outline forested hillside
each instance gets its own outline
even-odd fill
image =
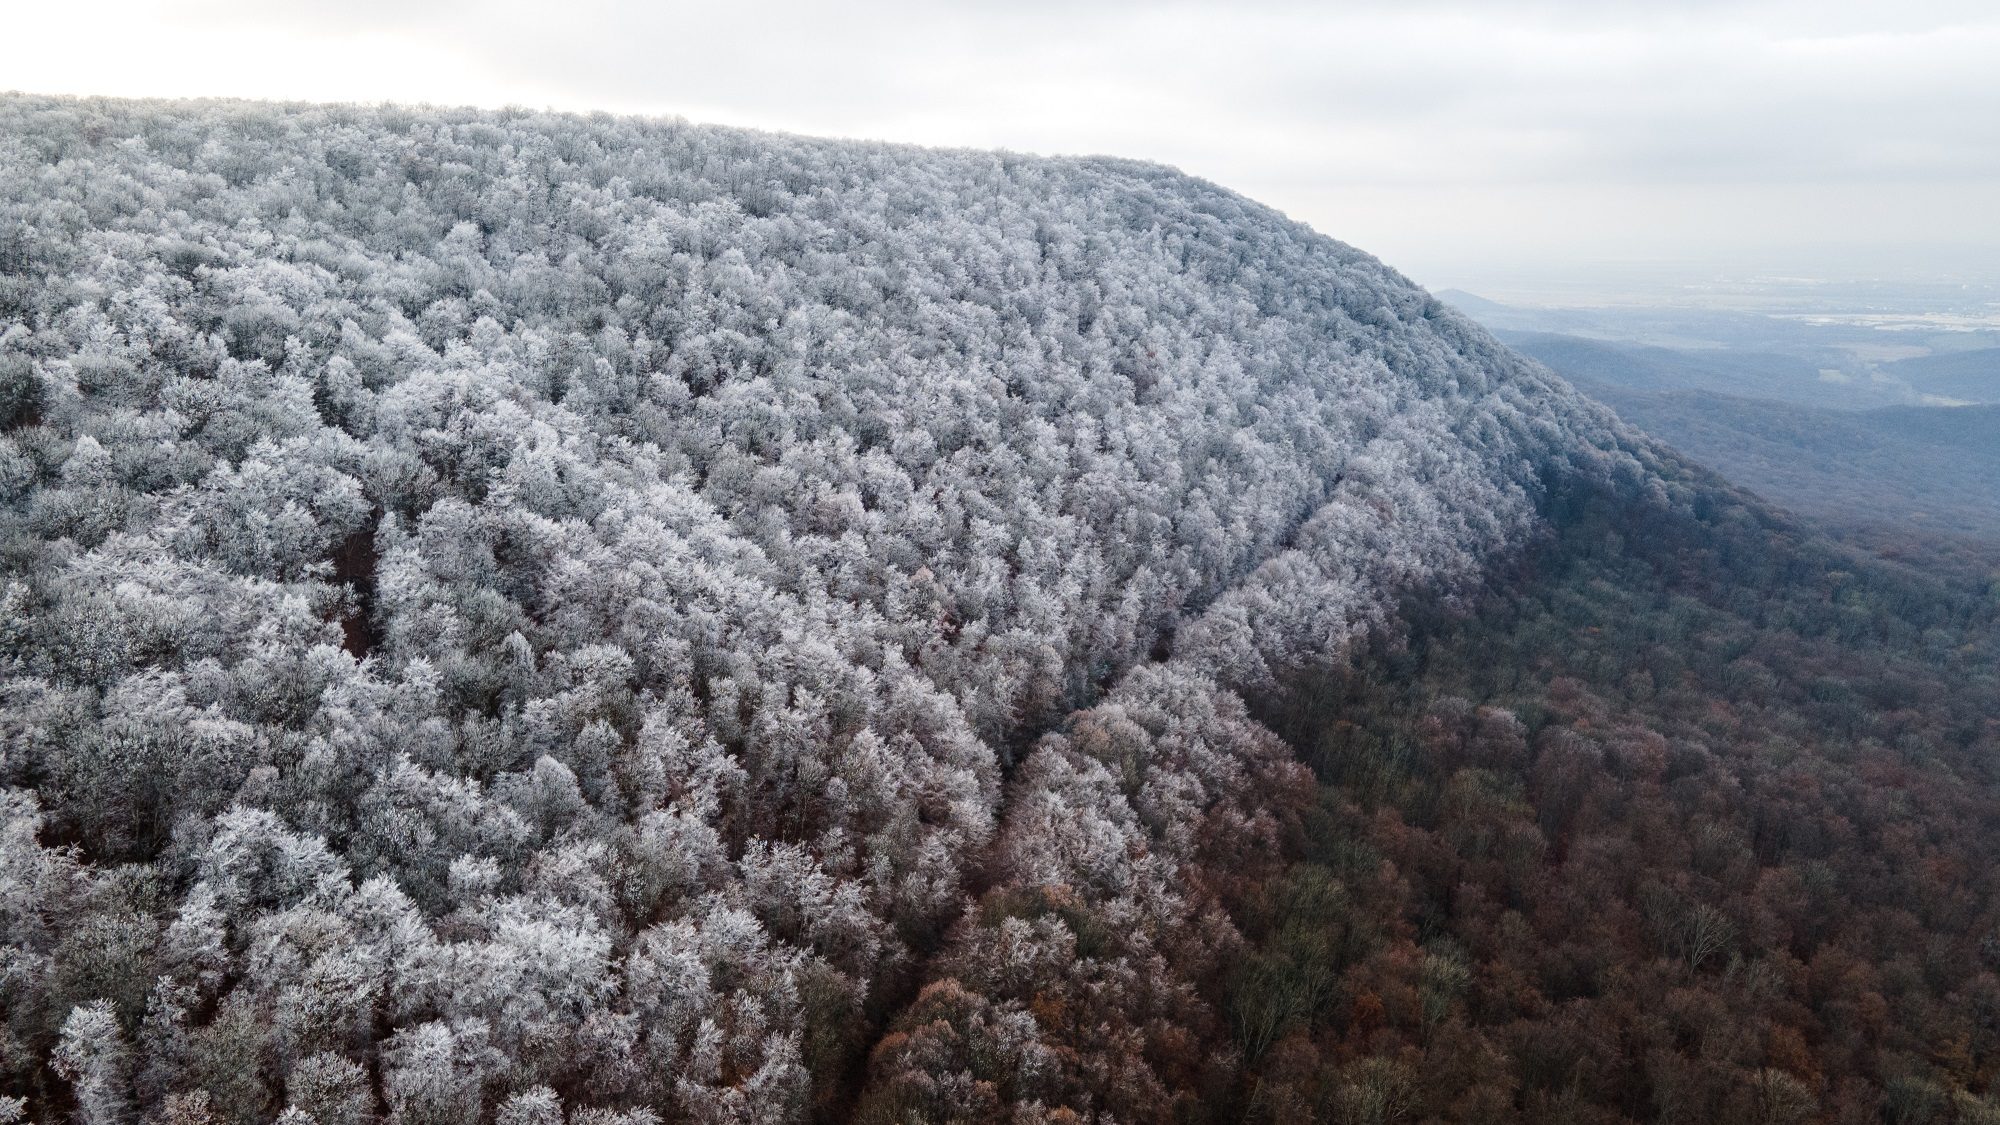
[[[1236,939],[1194,871],[1225,847],[1275,857],[1280,823],[1263,790],[1298,783],[1283,749],[1229,693],[1380,624],[1397,593],[1461,580],[1531,521],[1536,484],[1551,464],[1643,477],[1602,414],[1371,259],[1219,189],[1152,166],[810,141],[659,122],[496,113],[59,101],[13,96],[0,103],[0,332],[4,716],[4,1087],[35,1117],[391,1120],[787,1120],[845,1111],[876,1032],[927,983],[987,946],[960,923],[973,893],[996,885],[1111,912],[1121,944],[1085,956],[1040,921],[1054,959],[994,971],[1143,977],[1155,996],[1105,998],[1128,1021],[1209,1020],[1190,980]],[[1140,1053],[1048,1093],[1142,1117],[1179,1065]],[[1126,767],[1038,737],[1084,706],[1120,735]],[[1014,1051],[1053,1060],[1030,1004],[994,996],[990,1014]]]
[[[1632,393],[1705,393],[1824,409],[1861,409],[1909,401],[1910,392],[1898,384],[1851,379],[1829,382],[1816,364],[1796,355],[1721,349],[1679,350],[1536,332],[1502,332],[1502,339],[1512,348],[1543,363],[1570,380]]]
[[[1672,458],[1373,259],[1219,188],[1152,165],[808,140],[650,120],[492,112],[61,100],[7,95],[0,114],[0,1121],[222,1125],[657,1125],[664,1122],[1418,1120],[1696,1120],[1788,1075],[1810,1113],[1867,1112],[1899,1089],[1967,1119],[1993,1076],[1990,957],[1992,606],[1985,592],[1830,552]],[[1669,995],[1735,1004],[1755,973],[1800,1045],[1757,1059],[1617,1014]],[[1758,784],[1840,801],[1830,827],[1762,826]],[[1654,1091],[1684,1056],[1716,1093],[1674,1101]],[[1673,911],[1712,911],[1730,936],[1687,946]],[[1409,756],[1486,723],[1504,746]],[[1893,677],[1865,662],[1873,644],[1897,645]],[[1583,1049],[1563,1022],[1594,999]]]
[[[1259,1121],[1926,1123],[2000,1122],[2000,585],[2000,557],[1887,564],[1834,548],[1715,486],[1684,510],[1585,485],[1551,495],[1546,528],[1461,604],[1417,601],[1354,662],[1296,676],[1258,709],[1314,769],[1320,787],[1302,819],[1299,861],[1259,886],[1237,918],[1257,951],[1231,974],[1229,1010],[1252,1073],[1246,1116]]]
[[[1794,356],[1745,354],[1721,350],[1683,352],[1542,333],[1502,332],[1509,345],[1544,364],[1643,432],[1770,501],[1848,536],[1919,542],[1959,538],[1987,545],[2000,542],[2000,406],[1986,405],[1972,387],[1998,353],[1990,349],[1930,356],[1881,365],[1868,375],[1823,379],[1814,365]],[[1957,391],[1947,396],[1949,378],[1961,379]],[[1939,397],[1966,405],[1938,404]]]
[[[1855,411],[1812,407],[1691,391],[1649,393],[1578,382],[1578,386],[1618,411],[1622,419],[1774,503],[1829,526],[1918,539],[1956,537],[2000,544],[2000,406],[1892,407]]]
[[[2000,403],[2000,349],[1983,348],[1969,351],[1936,354],[1906,359],[1887,365],[1889,374],[1903,379],[1920,392],[1946,399],[1976,403]]]

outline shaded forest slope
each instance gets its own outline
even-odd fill
[[[2000,1120],[2000,775],[2000,558],[1917,558],[1895,565],[1832,546],[1714,484],[1684,509],[1581,482],[1552,490],[1543,531],[1461,604],[1420,599],[1354,663],[1295,678],[1257,709],[1315,771],[1316,795],[1301,817],[1298,862],[1246,895],[1236,917],[1255,951],[1222,987],[1251,1074],[1242,1111],[1250,1120],[1536,1122],[1984,1122]]]

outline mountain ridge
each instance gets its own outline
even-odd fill
[[[1905,702],[1954,699],[1911,653],[1980,626],[1978,600],[1842,555],[1650,440],[1375,259],[1217,186],[1150,164],[829,141],[640,119],[490,111],[8,97],[0,97],[0,975],[0,1116],[229,1125],[654,1125],[676,1122],[1352,1119],[1444,1046],[1513,1020],[1513,1000],[1467,1003],[1475,967],[1432,934],[1476,942],[1454,902],[1407,900],[1459,884],[1415,844],[1438,809],[1489,808],[1528,867],[1494,879],[1478,824],[1464,842],[1465,882],[1525,906],[1531,884],[1567,888],[1576,771],[1647,785],[1654,824],[1681,798],[1733,817],[1737,762],[1675,740],[1672,794],[1664,751],[1592,748],[1588,713],[1545,747],[1534,718],[1582,698],[1568,686],[1438,718],[1333,709],[1310,689],[1342,668],[1394,660],[1407,617],[1452,621],[1538,566],[1584,576],[1531,602],[1613,607],[1701,652],[1652,683],[1772,684],[1902,751],[1928,784],[1970,746],[1978,638],[1948,649],[1968,691],[1919,732]],[[1743,599],[1863,632],[1853,591],[1921,609],[1927,625],[1876,623],[1899,654],[1895,682],[1872,683],[1846,648],[1745,664]],[[1719,961],[1666,920],[1634,962],[1706,997]],[[1523,967],[1518,1006],[1582,999],[1575,964]],[[1702,610],[1725,645],[1691,633],[1686,574],[1741,576]],[[1523,1047],[1510,1112],[1535,1117],[1558,1094]],[[1433,779],[1408,750],[1458,738],[1482,764]],[[1552,663],[1546,613],[1508,645],[1518,675]],[[1350,886],[1381,932],[1329,946]],[[1695,875],[1663,868],[1646,910],[1679,910]],[[1624,1073],[1603,1085],[1629,1108],[1653,1079]],[[1721,1104],[1776,1068],[1719,1075]],[[1611,652],[1620,690],[1655,674]],[[1495,1121],[1492,1099],[1436,1115]]]
[[[1211,185],[1150,165],[825,142],[658,122],[505,112],[86,101],[0,98],[0,297],[6,559],[9,864],[39,873],[22,900],[139,927],[123,971],[159,983],[103,997],[39,971],[19,980],[9,1090],[94,1117],[201,1092],[230,1120],[258,1120],[285,1103],[335,1118],[363,1079],[402,1120],[528,1113],[544,1098],[690,1116],[840,1114],[872,1032],[934,969],[981,948],[968,906],[1066,885],[1085,907],[1139,911],[1123,960],[1153,963],[1176,1006],[1203,1021],[1197,964],[1163,965],[1145,943],[1179,934],[1228,949],[1191,826],[1206,822],[1277,854],[1293,767],[1231,693],[1378,627],[1399,591],[1462,580],[1527,525],[1548,465],[1640,479],[1648,452],[1606,415],[1371,258]],[[1107,723],[1149,780],[1132,789],[1075,732]],[[17,914],[11,940],[36,964],[65,964],[76,948]],[[1191,1096],[1133,1055],[1133,1107]],[[284,1081],[201,1070],[227,1038]],[[161,871],[160,898],[139,904],[107,881],[120,864]],[[156,1077],[60,1080],[128,1051]],[[599,1046],[575,1058],[551,1045],[573,1028]]]

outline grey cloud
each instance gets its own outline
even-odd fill
[[[1257,0],[1248,3],[1015,0],[942,5],[895,0],[702,4],[593,0],[558,5],[537,0],[182,0],[168,9],[189,25],[264,29],[338,50],[383,35],[439,52],[527,102],[659,113],[798,131],[1061,152],[1107,152],[1171,162],[1234,187],[1278,192],[1268,200],[1347,238],[1331,200],[1371,200],[1369,217],[1439,251],[1492,236],[1458,226],[1505,217],[1473,203],[1444,216],[1416,210],[1447,192],[1531,200],[1533,191],[1611,216],[1622,199],[1657,202],[1700,189],[1703,211],[1728,219],[1727,195],[1823,190],[1915,199],[1910,185],[2000,188],[2000,14],[1989,1],[1728,0],[1408,0],[1334,4]],[[2000,217],[1936,215],[1931,235],[2000,244]],[[1765,237],[1759,229],[1715,230],[1714,239]],[[1822,239],[1846,237],[1836,215]]]

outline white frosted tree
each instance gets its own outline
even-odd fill
[[[101,1000],[72,1008],[62,1025],[60,1041],[51,1059],[57,1074],[71,1083],[79,1114],[86,1125],[121,1125],[132,1117],[131,1055],[110,1003]]]

